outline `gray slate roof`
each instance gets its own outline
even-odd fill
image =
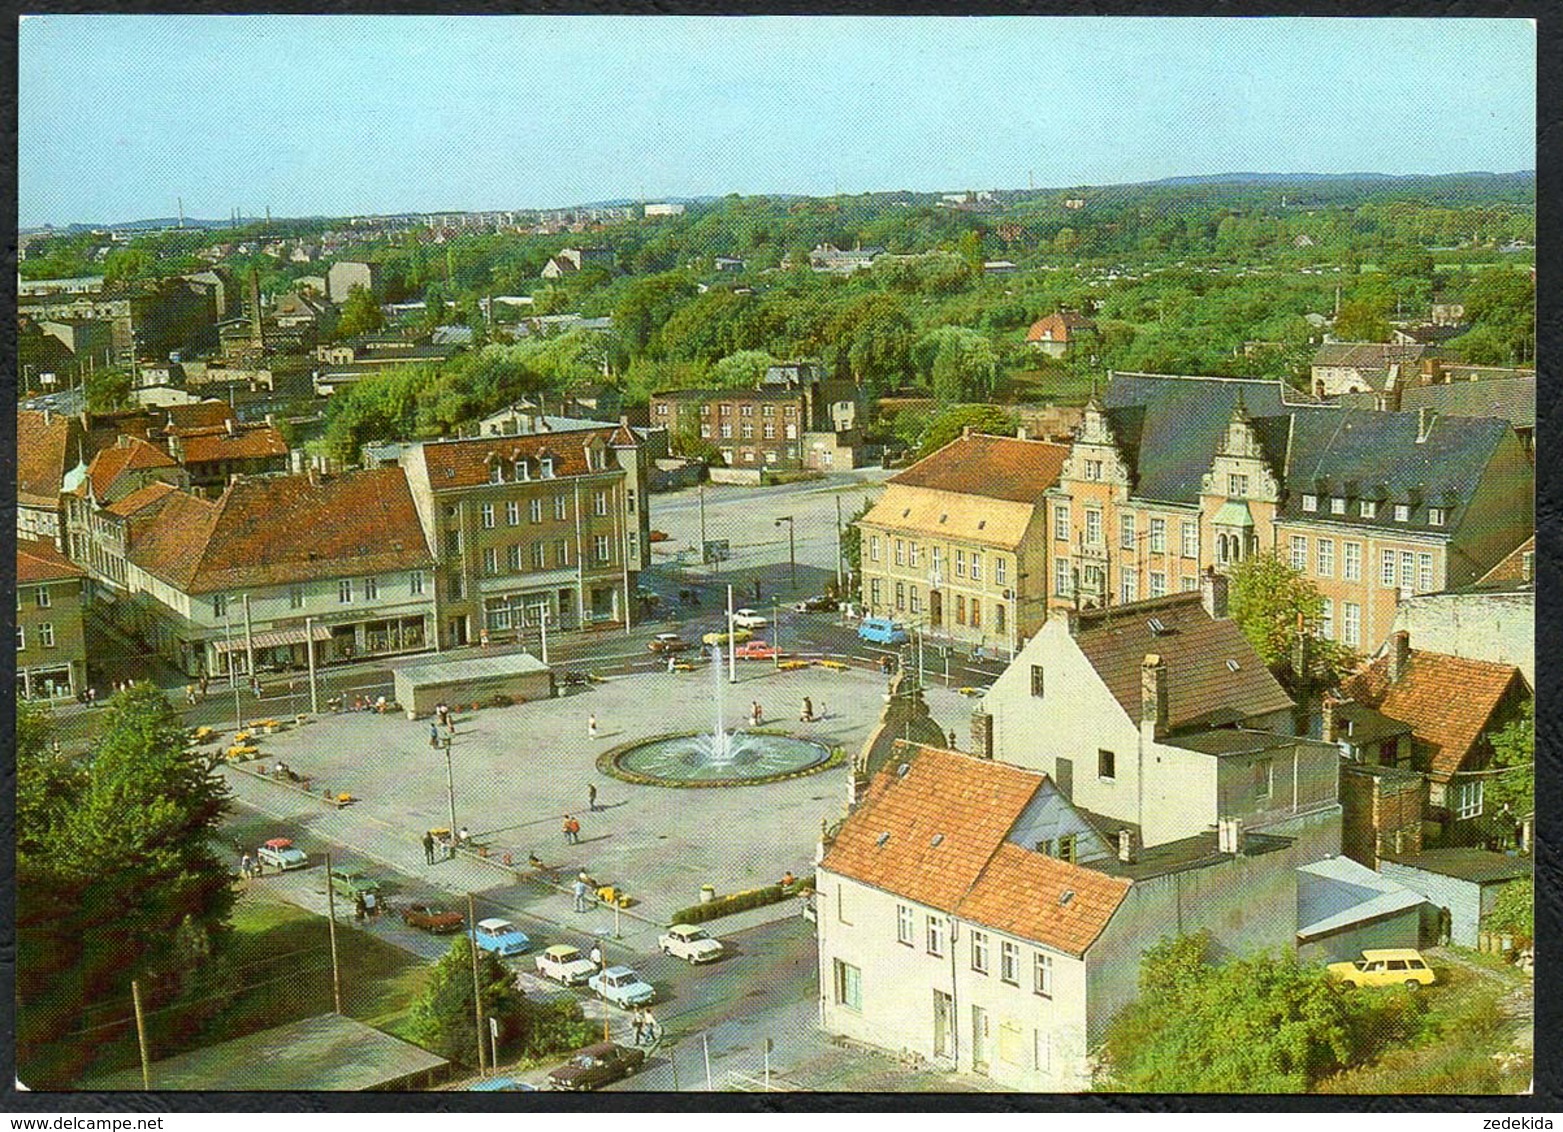
[[[1533,428],[1536,420],[1536,378],[1532,377],[1465,381],[1407,388],[1402,394],[1400,403],[1402,411],[1415,411],[1424,407],[1443,414],[1465,417],[1497,417],[1508,421],[1516,427]]]
[[[1426,850],[1418,854],[1384,854],[1383,859],[1402,866],[1480,884],[1517,879],[1532,875],[1533,865],[1530,859],[1510,856],[1478,848],[1443,848]]]

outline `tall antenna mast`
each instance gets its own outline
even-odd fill
[[[176,198],[178,202],[178,227],[181,229],[185,228],[184,213],[181,197]]]

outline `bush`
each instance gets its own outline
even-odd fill
[[[780,902],[814,887],[815,877],[809,876],[798,880],[795,884],[784,890],[780,884],[773,884],[717,898],[711,901],[693,905],[675,912],[670,922],[689,924],[701,923],[735,913]]]

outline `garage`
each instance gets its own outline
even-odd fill
[[[1425,900],[1424,896],[1346,857],[1332,857],[1298,869],[1297,904],[1297,953],[1299,961],[1325,963],[1356,959],[1365,948],[1418,948]]]

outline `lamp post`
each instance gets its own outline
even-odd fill
[[[452,738],[448,733],[443,739],[443,747],[447,768],[447,785],[448,795],[451,845],[455,844],[457,829],[451,748],[452,744]]]
[[[785,523],[787,524],[789,533],[789,584],[793,592],[796,593],[795,528],[794,516],[788,515],[776,518],[774,525],[778,527]]]

